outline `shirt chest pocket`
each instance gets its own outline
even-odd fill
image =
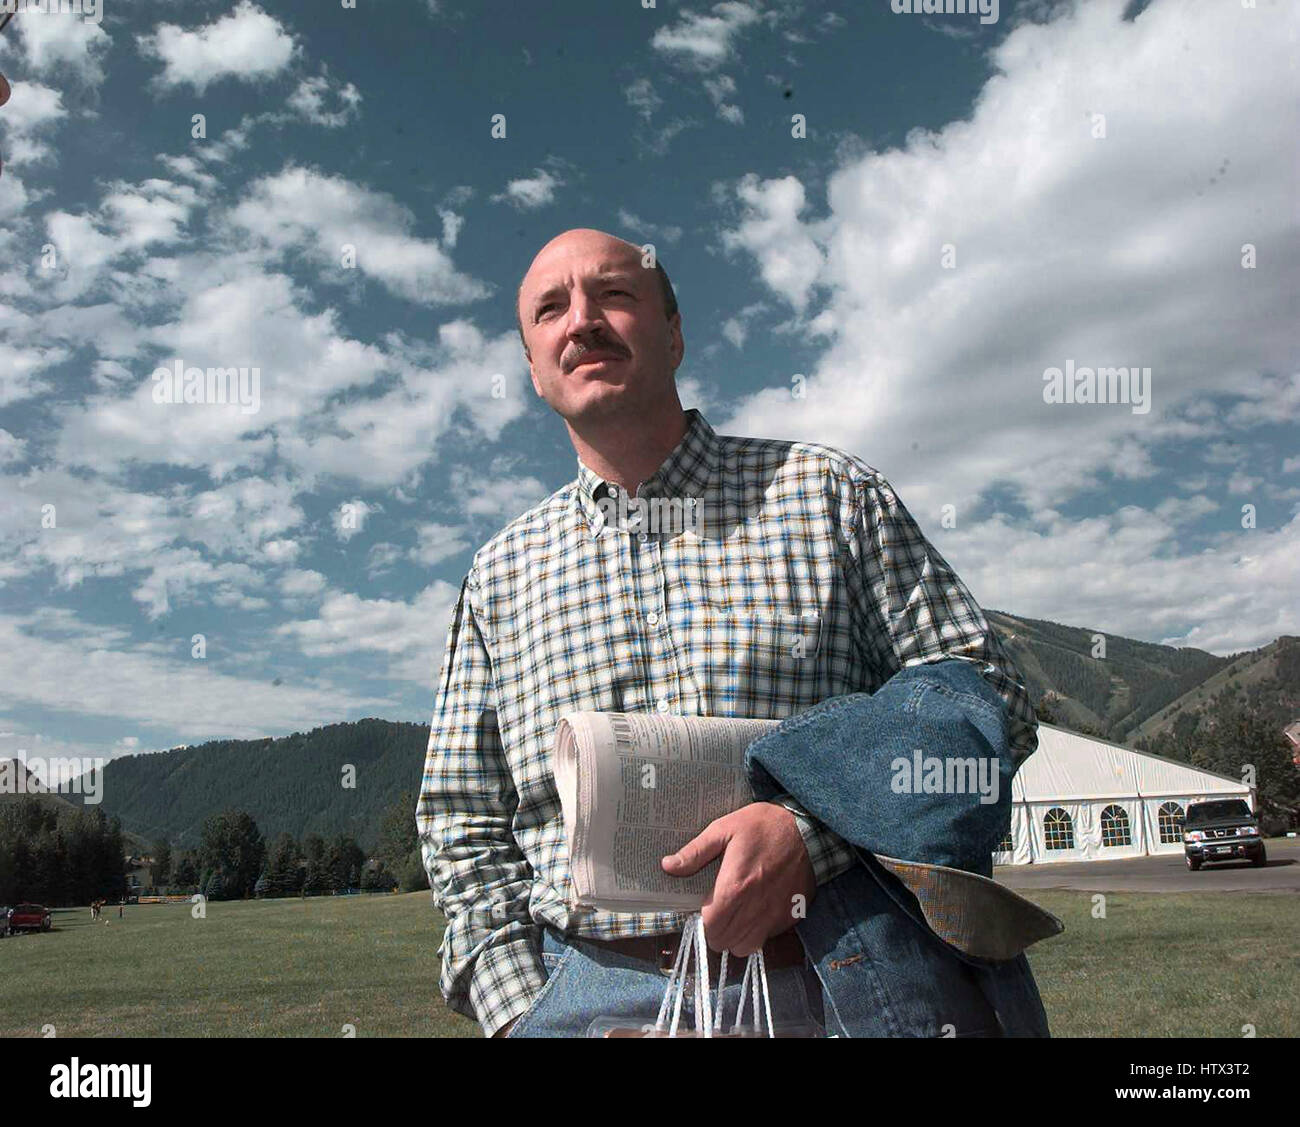
[[[691,631],[695,645],[692,664],[709,714],[779,719],[797,708],[808,707],[816,701],[818,657],[822,643],[822,619],[817,611],[777,610],[723,610],[710,607],[700,613],[698,630]]]

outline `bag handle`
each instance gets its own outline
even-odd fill
[[[654,1028],[657,1033],[667,1031],[669,1037],[677,1037],[686,979],[689,974],[691,955],[695,954],[696,968],[694,983],[697,1029],[703,1037],[710,1038],[721,1028],[723,1012],[723,993],[727,979],[728,951],[722,952],[716,1004],[711,1003],[708,964],[708,951],[702,913],[693,913],[687,920]],[[765,1009],[768,1037],[775,1038],[766,968],[762,948],[747,957],[735,1021],[730,1032],[739,1031],[744,1016],[747,990],[752,991],[753,1001],[752,1030],[761,1033],[760,1009]],[[667,1025],[669,1005],[673,1008],[671,1025]],[[763,1005],[760,1007],[760,988]]]

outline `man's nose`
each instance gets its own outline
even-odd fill
[[[604,323],[603,314],[598,304],[588,297],[575,294],[571,300],[569,312],[568,334],[575,338],[591,334],[600,330]]]

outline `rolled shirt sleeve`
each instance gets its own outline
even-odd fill
[[[440,687],[433,714],[416,817],[422,859],[436,905],[448,919],[439,953],[441,960],[440,988],[450,1008],[478,1020],[488,1037],[526,1010],[547,980],[541,953],[541,927],[531,920],[528,909],[533,873],[511,833],[517,798],[497,727],[496,692],[490,660],[476,621],[470,595],[475,585],[472,571],[463,583],[449,628]]]
[[[971,593],[923,533],[884,477],[874,470],[856,487],[849,550],[856,555],[859,566],[851,569],[848,578],[854,617],[854,632],[866,662],[877,669],[881,685],[904,667],[953,659],[971,661],[1004,701],[1009,721],[1008,737],[1017,765],[1037,748],[1037,720],[1023,677],[993,631]]]
[[[814,871],[817,885],[820,886],[851,868],[857,861],[851,845],[812,816],[792,797],[783,793],[769,800],[783,806],[793,814]]]

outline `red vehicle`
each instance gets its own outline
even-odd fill
[[[9,927],[10,931],[25,930],[34,930],[49,931],[52,926],[52,922],[50,910],[40,905],[31,903],[24,903],[13,907],[9,912]]]

